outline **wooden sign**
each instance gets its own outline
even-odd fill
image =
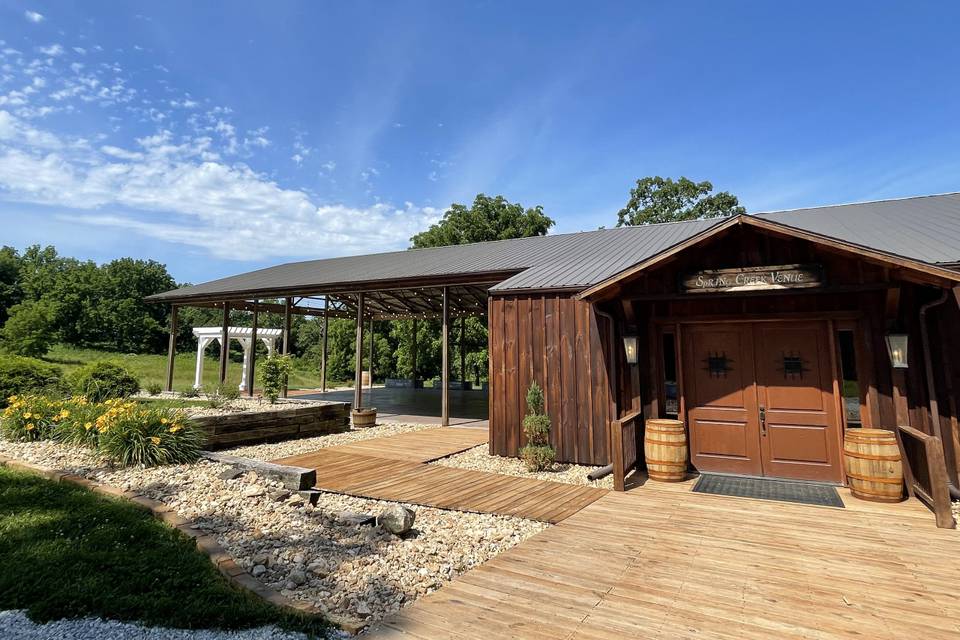
[[[823,282],[821,265],[804,265],[792,264],[787,265],[706,270],[700,271],[684,276],[681,280],[681,289],[687,292],[734,292],[810,288],[822,286]]]

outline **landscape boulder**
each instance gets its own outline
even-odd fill
[[[394,505],[384,510],[377,518],[377,525],[392,534],[399,536],[405,534],[412,528],[415,518],[415,511],[400,505]]]

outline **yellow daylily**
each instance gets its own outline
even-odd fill
[[[150,438],[154,445],[159,445],[161,441],[162,440],[158,437],[154,437],[156,436]]]

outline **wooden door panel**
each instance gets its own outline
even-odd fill
[[[826,322],[784,323],[755,325],[756,346],[755,358],[759,406],[765,410],[765,429],[761,428],[761,446],[764,475],[780,477],[838,482],[842,480],[839,446],[839,422],[833,390],[833,378]]]
[[[691,462],[700,471],[759,475],[762,470],[760,456],[752,340],[748,326],[735,324],[695,325],[684,333],[683,357],[685,398],[690,439]]]

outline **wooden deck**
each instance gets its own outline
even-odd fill
[[[396,435],[369,439],[276,460],[275,463],[315,468],[314,458],[323,451],[334,450],[343,453],[355,453],[359,455],[421,463],[427,462],[455,454],[488,442],[488,433],[486,429],[450,427],[446,428],[432,428],[402,433]]]
[[[478,639],[501,638],[621,640],[625,638],[757,639],[796,638],[946,639],[960,637],[960,553],[960,532],[935,528],[929,511],[915,501],[890,506],[866,503],[844,496],[847,510],[689,493],[689,482],[676,485],[650,483],[626,493],[609,493],[560,523],[462,576],[373,628],[370,639]]]
[[[603,489],[425,464],[402,459],[359,454],[350,446],[334,447],[278,461],[282,463],[317,469],[316,488],[337,493],[462,511],[508,515],[554,523],[559,522],[606,494]],[[383,449],[396,454],[397,448]],[[432,429],[417,433],[426,433],[436,431]]]

